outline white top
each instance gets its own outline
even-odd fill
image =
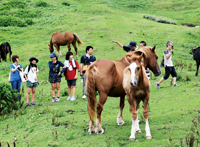
[[[36,72],[36,67],[31,67],[29,73],[28,71],[28,67],[30,66],[27,66],[24,72],[26,75],[27,73],[28,79],[31,83],[33,83],[37,82],[35,79],[37,75],[38,70],[39,72],[38,67]]]
[[[170,54],[171,53],[167,48],[164,52],[164,67],[168,66],[169,67],[173,67],[172,56],[172,54],[167,60],[166,54]]]

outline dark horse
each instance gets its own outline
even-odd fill
[[[5,42],[1,44],[0,47],[0,63],[1,61],[1,57],[3,61],[4,60],[6,63],[7,59],[7,55],[9,52],[9,57],[11,62],[11,57],[12,53],[10,44],[7,42]]]
[[[126,67],[130,65],[133,61],[131,57],[132,55],[136,54],[140,55],[143,54],[143,58],[140,60],[143,62],[143,66],[148,68],[153,72],[155,76],[159,76],[161,73],[157,60],[158,57],[155,51],[155,45],[153,48],[149,47],[145,47],[141,49],[131,53],[127,53],[121,60],[117,61],[113,61],[105,59],[100,59],[92,63],[89,67],[86,72],[85,78],[87,97],[88,112],[90,119],[89,128],[89,132],[92,133],[97,132],[97,134],[101,134],[105,132],[102,128],[101,121],[101,113],[103,109],[103,106],[107,99],[107,96],[116,97],[120,97],[120,101],[119,108],[120,106],[120,111],[118,115],[117,120],[118,125],[122,125],[125,123],[122,119],[122,113],[124,106],[125,96],[126,94],[124,90],[122,85],[123,79],[123,72]],[[96,130],[95,131],[94,123],[94,119],[96,114],[95,109],[95,102],[97,102],[97,112],[96,126]],[[98,91],[100,95],[99,99],[98,103],[96,99],[96,91]]]
[[[76,59],[78,56],[76,44],[77,41],[78,43],[78,45],[82,45],[82,43],[79,38],[77,34],[69,32],[63,33],[56,32],[54,33],[53,34],[51,38],[49,48],[51,54],[54,50],[53,45],[55,46],[58,52],[58,56],[61,56],[62,55],[60,51],[60,46],[64,46],[67,45],[68,49],[69,52],[71,49],[70,44],[72,44],[75,50],[76,54]]]
[[[199,67],[200,63],[200,47],[199,47],[195,49],[192,49],[193,53],[193,58],[196,62],[197,66],[197,68],[195,76],[199,75],[198,74]]]

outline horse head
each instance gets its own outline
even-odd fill
[[[50,45],[48,44],[50,52],[50,53],[54,52],[54,50],[53,45]]]
[[[142,55],[143,53],[143,59],[142,57],[141,61],[144,67],[148,67],[154,74],[155,76],[159,76],[161,74],[161,70],[160,69],[157,61],[158,57],[158,56],[155,50],[156,46],[152,47],[154,48],[148,47],[144,47],[134,52],[133,57],[132,55],[132,59],[133,59],[135,55]]]

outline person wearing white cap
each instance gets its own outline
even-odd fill
[[[117,41],[115,41],[113,40],[112,42],[116,43],[121,47],[127,52],[132,52],[136,50],[138,50],[137,43],[135,41],[131,41],[128,46],[125,46]]]

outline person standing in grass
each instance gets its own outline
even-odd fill
[[[50,71],[49,72],[49,80],[51,84],[52,90],[52,102],[59,102],[60,100],[60,87],[61,77],[61,73],[63,73],[64,72],[66,67],[64,65],[61,61],[58,61],[58,58],[55,53],[51,53],[50,55],[51,61],[48,62],[49,67]],[[57,89],[57,97],[55,100],[55,86]],[[60,72],[60,67],[63,67],[63,70],[61,71]]]
[[[75,95],[75,93],[76,89],[75,89],[77,77],[79,66],[78,62],[73,58],[73,53],[71,52],[67,52],[66,57],[66,61],[65,59],[64,65],[66,66],[65,77],[66,81],[67,79],[68,86],[68,90],[69,96],[67,100],[71,100],[72,101],[76,100]],[[71,96],[71,88],[73,92],[73,96]]]
[[[26,80],[27,80],[27,88],[26,101],[26,105],[28,106],[35,105],[34,100],[35,96],[35,92],[36,88],[38,85],[37,71],[38,72],[39,72],[39,68],[38,70],[36,63],[38,63],[38,59],[34,57],[32,57],[28,60],[30,61],[30,65],[28,65],[25,69],[24,75]],[[29,96],[31,92],[32,90],[32,99],[30,104],[29,102]]]
[[[93,51],[93,47],[91,46],[87,46],[86,49],[86,54],[81,57],[81,61],[80,72],[80,76],[84,77],[83,78],[83,94],[82,99],[86,99],[86,95],[85,84],[85,75],[86,69],[90,64],[92,64],[92,62],[96,61],[96,60],[95,56],[92,55]],[[83,67],[87,67],[85,68]]]
[[[10,81],[11,83],[12,89],[17,89],[20,94],[21,80],[20,76],[19,71],[23,71],[22,65],[18,63],[19,61],[19,57],[17,55],[13,55],[12,58],[13,64],[10,65],[10,69],[12,74],[11,75]]]
[[[180,85],[176,84],[176,80],[177,74],[172,61],[173,47],[173,43],[172,41],[168,41],[166,44],[167,48],[164,52],[164,61],[165,73],[164,78],[163,76],[159,82],[156,82],[156,86],[158,90],[160,85],[164,80],[167,80],[170,75],[171,74],[173,78],[173,83],[172,87],[176,87]]]
[[[127,52],[132,52],[136,50],[138,50],[137,43],[135,41],[131,41],[128,46],[124,46],[124,45],[118,42],[113,40],[112,42],[116,43]]]

